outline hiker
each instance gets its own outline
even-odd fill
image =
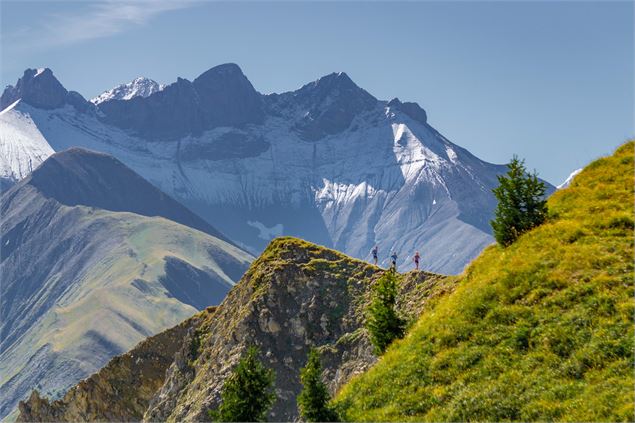
[[[373,257],[374,265],[376,266],[378,262],[378,247],[379,246],[375,245],[371,252]]]
[[[390,256],[392,263],[391,269],[395,270],[396,272],[397,268],[397,257],[398,259],[397,253],[393,251],[392,255]]]
[[[419,268],[420,255],[418,251],[416,251],[415,256],[414,254],[413,260],[415,264],[416,269],[418,272]]]

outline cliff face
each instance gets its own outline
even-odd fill
[[[34,390],[27,402],[20,402],[18,421],[140,421],[152,396],[163,384],[166,370],[170,365],[186,334],[198,325],[202,320],[213,316],[215,307],[210,307],[178,325],[143,341],[130,351],[114,358],[103,368],[68,391],[62,399],[51,402]]]
[[[299,369],[304,366],[310,346],[317,346],[322,352],[325,378],[333,394],[355,374],[365,371],[376,359],[363,326],[365,305],[368,301],[369,288],[382,271],[378,268],[331,250],[291,238],[280,238],[273,241],[219,308],[212,321],[187,340],[168,372],[165,383],[152,400],[143,420],[162,421],[205,420],[209,410],[218,407],[220,391],[226,378],[248,346],[256,345],[260,348],[262,361],[276,372],[275,389],[278,399],[271,411],[270,420],[287,421],[297,417],[296,397],[300,390]],[[404,315],[412,317],[417,315],[425,301],[410,301],[405,298],[430,295],[426,287],[450,287],[452,283],[435,275],[424,273],[410,273],[402,281],[401,303]]]
[[[255,262],[214,313],[201,313],[180,326],[146,341],[151,346],[151,354],[160,354],[159,363],[147,364],[138,360],[143,343],[130,353],[114,359],[106,368],[74,388],[61,400],[50,404],[35,393],[20,408],[22,421],[85,421],[103,420],[136,421],[142,418],[147,421],[199,421],[208,419],[208,411],[219,406],[221,387],[247,346],[256,345],[260,348],[262,361],[276,372],[275,389],[278,398],[268,418],[272,421],[289,421],[297,417],[296,397],[300,390],[299,371],[305,364],[310,346],[317,346],[322,353],[323,377],[332,395],[354,375],[365,371],[377,360],[364,327],[364,307],[369,302],[370,287],[384,270],[335,251],[293,238],[280,238],[273,241],[259,259]],[[423,272],[411,272],[401,276],[398,306],[405,318],[413,320],[435,299],[454,289],[456,279]],[[164,380],[162,372],[167,368]]]

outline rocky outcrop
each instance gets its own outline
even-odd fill
[[[412,119],[420,123],[425,124],[427,123],[427,115],[424,109],[420,107],[417,103],[413,102],[401,102],[397,97],[387,103],[387,107],[388,106],[402,112],[408,116]]]
[[[113,358],[103,369],[84,380],[67,392],[62,399],[50,402],[34,390],[28,400],[20,403],[18,421],[31,422],[41,421],[45,422],[60,421],[140,421],[152,396],[163,383],[166,370],[173,361],[176,351],[180,349],[183,338],[203,320],[213,316],[215,308],[211,307],[176,326],[141,342],[129,352]]]
[[[43,68],[39,69],[26,69],[22,77],[17,82],[15,86],[8,86],[5,90],[0,98],[0,111],[4,109],[19,99],[35,107],[43,109],[54,109],[69,104],[75,107],[80,111],[85,111],[91,108],[92,105],[83,98],[79,93],[72,91],[68,92],[57,79],[49,68]]]
[[[204,330],[197,330],[197,341],[187,340],[169,370],[165,383],[152,400],[144,419],[148,421],[199,421],[207,419],[208,411],[218,406],[223,382],[248,346],[256,345],[260,348],[262,361],[276,372],[275,389],[278,399],[271,410],[270,421],[289,421],[297,417],[296,397],[300,390],[299,369],[304,366],[310,346],[318,347],[322,352],[325,379],[331,392],[335,392],[354,375],[364,371],[377,360],[363,325],[365,306],[369,299],[370,286],[384,272],[378,268],[331,250],[293,238],[280,238],[273,241],[228,296]],[[423,272],[412,272],[403,277],[400,298],[401,312],[413,319],[420,311],[436,286],[452,287],[446,278]],[[193,351],[190,346],[193,342],[201,347]]]
[[[328,74],[314,82],[307,84],[293,93],[294,102],[301,108],[306,110],[301,119],[295,124],[295,128],[305,140],[315,141],[330,135],[336,134],[348,129],[354,118],[362,112],[372,109],[377,103],[377,99],[354,83],[345,72]]]

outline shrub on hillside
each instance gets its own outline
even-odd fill
[[[240,361],[224,384],[221,393],[222,402],[218,409],[210,411],[209,415],[212,421],[229,422],[257,422],[266,421],[267,415],[276,398],[272,390],[273,383],[275,376],[273,370],[266,368],[262,362],[258,359],[259,349],[253,346],[248,349],[246,354]]]
[[[326,387],[321,378],[322,370],[319,353],[316,349],[311,349],[308,356],[308,360],[306,366],[301,370],[300,377],[303,388],[297,399],[298,409],[301,417],[304,421],[311,422],[335,422],[339,421],[337,413],[329,406],[330,396]]]
[[[382,354],[393,340],[403,337],[405,326],[405,321],[398,316],[395,308],[397,292],[397,277],[395,271],[391,270],[386,272],[375,284],[372,289],[372,299],[367,311],[366,326],[369,332],[371,341],[375,348],[376,354]]]

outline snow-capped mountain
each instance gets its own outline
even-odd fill
[[[411,255],[419,249],[425,269],[456,274],[492,240],[489,224],[496,202],[490,190],[497,185],[496,175],[505,172],[505,167],[484,162],[445,138],[428,124],[426,112],[415,103],[379,100],[358,86],[344,73],[332,73],[289,93],[263,95],[257,92],[236,64],[224,64],[208,70],[193,81],[180,78],[157,93],[124,101],[108,100],[90,108],[66,95],[52,107],[45,107],[26,98],[6,113],[28,115],[55,152],[77,145],[112,154],[168,194],[180,200],[238,244],[257,254],[273,236],[284,234],[298,236],[367,259],[372,246],[378,244],[383,265],[392,250],[398,252],[400,268],[411,268]],[[43,91],[58,86],[47,79],[47,84],[33,82],[50,71],[35,76],[29,69],[15,87],[40,85]],[[14,98],[17,88],[9,87],[9,98]],[[44,92],[39,97],[52,97]]]
[[[129,100],[136,97],[147,97],[163,89],[164,85],[159,84],[151,79],[143,77],[139,77],[128,83],[122,84],[104,92],[98,96],[90,100],[91,103],[97,105],[106,101],[115,100]]]
[[[581,172],[582,168],[573,171],[561,184],[556,187],[556,189],[563,189],[569,187],[575,176]]]
[[[4,188],[27,176],[48,157],[54,152],[29,115],[13,109],[21,100],[17,100],[0,113],[0,125],[2,129],[0,133],[0,187]]]

